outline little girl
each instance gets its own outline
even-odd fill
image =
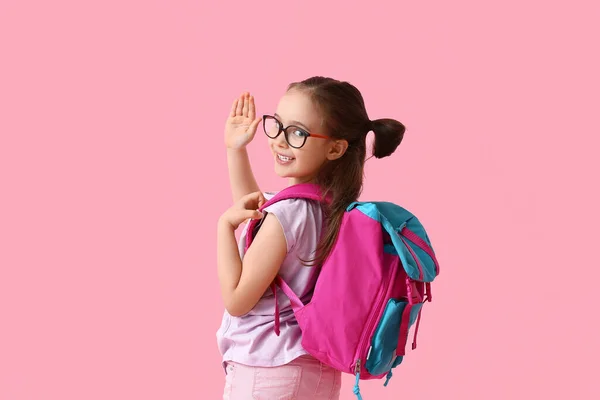
[[[289,85],[274,114],[256,118],[254,98],[246,92],[234,101],[225,129],[225,140],[234,205],[221,216],[218,225],[218,273],[221,291],[226,310],[217,336],[226,376],[224,399],[339,399],[341,373],[321,363],[307,353],[301,346],[301,333],[291,308],[290,301],[280,290],[276,293],[280,308],[280,336],[274,333],[274,294],[267,289],[279,274],[305,304],[310,302],[321,264],[333,247],[343,214],[347,206],[358,199],[362,188],[367,134],[372,130],[375,135],[373,154],[377,159],[391,155],[402,140],[405,128],[400,122],[392,119],[369,120],[361,93],[351,84],[324,77],[314,77]],[[267,207],[264,214],[257,211],[273,194],[261,193],[251,170],[246,146],[254,137],[260,123],[267,136],[277,175],[288,179],[290,185],[315,182],[331,200],[326,206],[309,200],[297,199],[284,200]],[[244,253],[245,229],[238,248],[234,231],[247,219],[264,219],[250,247]]]

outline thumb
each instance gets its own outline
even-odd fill
[[[245,215],[246,219],[262,219],[263,215],[260,211],[256,210],[246,210]]]
[[[248,129],[248,133],[252,139],[256,133],[258,126],[262,119],[260,118],[256,119],[250,124],[250,125]]]

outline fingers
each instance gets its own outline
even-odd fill
[[[254,210],[244,210],[237,214],[237,215],[234,222],[238,225],[246,221],[254,219],[262,219],[263,215],[261,212]]]
[[[242,115],[244,116],[248,116],[249,106],[250,101],[249,100],[249,94],[246,92],[243,97],[243,104]]]
[[[262,202],[263,204],[265,200],[265,199],[262,193],[262,192],[259,191],[248,194],[246,197],[247,203],[249,205],[257,205]]]
[[[257,203],[259,207],[260,208],[266,201],[266,200],[262,192],[258,191],[259,192],[255,192],[257,197]]]
[[[252,219],[262,219],[264,215],[258,208],[261,208],[266,201],[261,191],[258,191],[244,196],[231,208],[227,212],[227,217],[230,224],[236,229],[242,222]]]
[[[263,218],[263,214],[256,210],[232,210],[230,209],[223,217],[225,221],[229,223],[234,229],[238,229],[239,225],[250,220],[258,220]]]
[[[230,113],[230,117],[240,116],[244,116],[249,118],[253,120],[256,118],[256,111],[254,99],[248,92],[244,92],[233,102],[232,107]]]
[[[232,105],[230,112],[230,117],[235,117],[236,115],[236,111],[239,99],[240,98],[236,99],[235,99]]]
[[[254,211],[250,211],[249,210],[247,219],[262,219],[263,215],[260,211],[255,210]]]
[[[266,200],[262,192],[258,192],[258,200],[257,204],[259,209],[266,203]]]
[[[253,120],[256,118],[256,112],[254,98],[255,97],[251,96],[249,98],[249,110],[248,117]]]
[[[255,119],[250,125],[248,129],[249,134],[250,132],[251,138],[249,139],[253,139],[253,138],[256,133],[258,126],[258,124],[263,120],[261,119]]]
[[[236,109],[236,116],[240,116],[242,115],[244,99],[244,94],[242,94],[238,99]]]
[[[241,201],[244,209],[251,210],[256,210],[262,206],[266,201],[262,192],[258,191],[258,192],[251,193],[243,197]]]

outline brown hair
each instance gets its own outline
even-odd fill
[[[327,162],[319,172],[316,183],[320,185],[326,195],[332,196],[332,202],[324,208],[326,226],[316,252],[316,257],[309,263],[313,265],[322,265],[334,246],[345,210],[353,202],[357,200],[362,190],[366,155],[366,138],[369,131],[374,131],[375,137],[372,153],[374,157],[381,158],[391,155],[402,141],[406,126],[395,119],[378,119],[372,122],[368,117],[363,98],[359,90],[350,83],[336,80],[331,78],[317,76],[290,84],[287,91],[298,90],[308,94],[321,114],[323,132],[335,139],[342,139],[348,141],[348,148],[341,158]]]

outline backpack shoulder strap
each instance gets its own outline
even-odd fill
[[[297,184],[289,187],[279,192],[264,204],[259,210],[262,211],[271,205],[283,200],[292,199],[304,199],[322,202],[326,202],[330,201],[330,197],[323,198],[322,191],[318,185],[314,184]],[[277,276],[274,281],[270,286],[272,291],[275,303],[274,331],[278,337],[280,333],[280,326],[279,309],[277,299],[277,287],[278,285],[290,300],[294,313],[301,309],[303,305],[300,299],[280,276]],[[245,250],[247,251],[254,237],[257,225],[263,220],[250,220],[246,234]]]
[[[308,184],[299,184],[288,187],[279,192],[269,200],[263,204],[260,210],[262,212],[268,207],[282,200],[295,199],[304,199],[322,202],[326,202],[330,201],[330,196],[324,198],[321,189],[318,185],[306,183]],[[254,237],[257,225],[263,221],[261,220],[250,220],[248,227],[245,246],[247,251]]]

